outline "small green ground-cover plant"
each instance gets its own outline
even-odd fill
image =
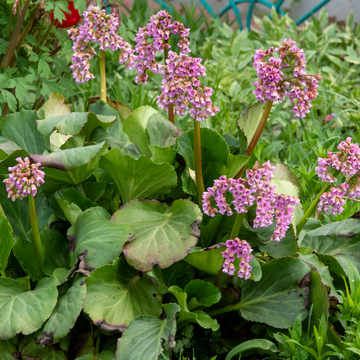
[[[3,184],[0,191],[0,242],[0,354],[5,360],[16,357],[46,359],[169,359],[184,358],[211,359],[255,352],[278,358],[282,356],[273,342],[274,333],[293,325],[291,334],[310,323],[309,337],[315,335],[316,348],[291,335],[292,342],[283,335],[274,336],[281,345],[296,344],[296,353],[308,346],[320,360],[330,350],[317,342],[317,332],[327,332],[327,339],[337,353],[354,341],[353,337],[342,340],[330,324],[330,298],[348,305],[336,290],[344,288],[342,279],[355,273],[348,260],[359,268],[359,221],[355,218],[332,223],[331,218],[312,219],[315,210],[340,214],[351,200],[358,198],[359,146],[350,139],[335,142],[316,163],[309,161],[318,179],[315,198],[303,201],[299,180],[284,164],[256,159],[259,141],[267,123],[285,97],[291,98],[293,115],[303,120],[316,97],[320,75],[307,75],[304,51],[290,39],[284,39],[281,46],[257,50],[254,59],[255,73],[253,90],[258,100],[237,120],[238,138],[213,130],[209,118],[220,116],[210,86],[204,86],[205,69],[200,60],[189,55],[188,29],[164,12],[154,15],[148,25],[137,33],[134,48],[116,33],[120,24],[116,12],[108,16],[97,7],[90,7],[83,15],[84,24],[70,31],[75,44],[73,73],[76,80],[89,80],[94,67],[88,58],[99,56],[102,101],[89,100],[87,112],[71,112],[64,97],[55,94],[37,111],[26,110],[8,115],[0,121],[0,167]],[[148,104],[134,109],[107,97],[105,50],[119,51],[117,60],[129,68],[135,66],[141,83],[152,72],[162,72],[164,81],[157,89],[159,106],[167,109],[168,119]],[[178,37],[169,50],[169,39]],[[345,329],[350,337],[353,324]],[[187,112],[193,120],[192,126],[186,116]]]

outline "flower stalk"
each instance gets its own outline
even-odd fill
[[[230,239],[235,239],[238,235],[242,226],[244,218],[245,218],[246,214],[247,213],[237,213],[233,227],[231,232]]]
[[[101,96],[101,100],[106,103],[107,103],[106,84],[106,78],[105,59],[105,52],[104,50],[100,50],[100,84],[101,90],[100,92]]]
[[[39,231],[37,219],[36,208],[34,198],[32,195],[28,195],[29,207],[30,220],[32,231],[34,244],[37,256],[39,267],[42,273],[43,273],[44,252]]]
[[[251,157],[253,150],[254,150],[263,131],[269,116],[273,103],[271,100],[267,100],[263,114],[257,129],[247,149],[247,156]],[[233,239],[238,236],[244,219],[246,214],[237,213],[236,217],[235,222],[232,229],[230,238]],[[235,177],[235,179],[241,178],[246,168],[246,164],[238,173]]]
[[[174,123],[174,108],[173,104],[168,104],[168,118],[170,122]],[[166,46],[164,49],[164,63],[165,65],[168,58],[168,49]],[[167,42],[166,43],[167,45]]]
[[[204,186],[202,170],[201,148],[200,122],[195,120],[194,121],[194,143],[195,165],[195,173],[196,183],[198,196],[199,206],[202,202],[202,196],[204,192]]]

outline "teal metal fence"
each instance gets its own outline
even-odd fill
[[[228,0],[229,4],[225,6],[217,15],[210,5],[206,0],[198,0],[213,17],[217,18],[222,16],[228,12],[233,11],[235,15],[241,31],[243,28],[241,13],[238,8],[237,5],[244,3],[250,3],[246,15],[246,26],[250,32],[251,21],[255,5],[260,4],[264,5],[270,8],[275,7],[276,11],[281,15],[285,15],[284,11],[280,9],[281,5],[283,4],[284,0],[278,0],[275,5],[269,1],[265,0]],[[331,0],[323,0],[316,5],[313,9],[296,21],[296,24],[300,24],[310,17],[313,13],[317,11]],[[158,3],[169,11],[173,9],[165,2],[161,0],[154,0]]]

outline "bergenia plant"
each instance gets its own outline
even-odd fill
[[[159,106],[166,109],[168,113],[169,120],[174,123],[174,113],[183,116],[187,110],[194,121],[195,174],[198,196],[198,200],[200,205],[204,186],[202,173],[200,125],[199,121],[203,120],[209,116],[213,116],[220,111],[218,107],[212,105],[210,97],[214,89],[202,86],[200,82],[200,76],[206,76],[206,69],[201,63],[202,59],[188,56],[190,52],[188,36],[191,32],[184,25],[176,21],[172,22],[172,17],[165,11],[161,10],[155,15],[151,17],[149,22],[146,27],[140,28],[138,33],[135,38],[136,68],[139,75],[136,79],[136,82],[146,84],[148,76],[146,72],[148,69],[156,74],[160,72],[163,77],[161,90],[162,94],[158,96]],[[169,51],[170,47],[168,42],[171,34],[175,34],[181,37],[177,45],[179,48],[179,54],[173,51]],[[164,52],[164,64],[161,65],[155,61],[156,51]]]
[[[105,52],[108,48],[113,51],[122,50],[118,61],[122,64],[124,63],[126,68],[131,69],[134,65],[134,52],[129,44],[116,33],[119,29],[121,21],[114,8],[113,14],[107,14],[105,10],[101,10],[98,6],[90,6],[83,14],[84,23],[79,26],[79,28],[74,28],[67,31],[74,43],[72,48],[74,52],[72,59],[74,64],[70,67],[73,71],[73,76],[76,82],[82,83],[94,78],[94,76],[90,71],[90,61],[94,56],[98,56],[93,46],[95,44],[99,44],[100,54],[101,100],[106,101],[106,87],[105,64]]]
[[[5,183],[8,196],[12,201],[21,200],[27,197],[29,202],[29,210],[33,239],[39,265],[42,272],[43,260],[43,249],[38,226],[36,210],[34,198],[37,193],[37,189],[45,182],[44,179],[45,173],[40,170],[41,166],[41,163],[31,163],[29,158],[27,157],[23,160],[19,157],[15,160],[19,163],[13,167],[9,167],[8,170],[10,173],[8,178],[2,181]]]

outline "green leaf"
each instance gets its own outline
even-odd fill
[[[72,225],[76,221],[77,217],[84,211],[89,208],[98,206],[97,204],[91,201],[85,197],[82,193],[78,191],[73,188],[68,188],[57,191],[54,196],[59,206],[62,209],[58,211],[54,210],[57,216],[64,220],[67,219]]]
[[[13,253],[22,268],[26,274],[30,275],[31,280],[35,281],[40,280],[43,276],[40,266],[37,260],[37,255],[34,244],[32,240],[33,239],[18,237],[17,236],[15,244],[13,248]]]
[[[98,143],[104,141],[106,141],[112,149],[117,147],[121,149],[124,155],[130,155],[137,159],[141,154],[141,152],[137,146],[130,141],[130,137],[123,131],[123,120],[129,116],[131,112],[124,104],[112,101],[108,99],[109,104],[99,101],[90,105],[89,109],[96,114],[111,116],[116,116],[117,118],[113,125],[105,130],[99,127],[93,131],[90,140]]]
[[[60,160],[64,159],[66,166],[71,169],[73,166],[75,170],[67,171],[63,171],[52,168],[45,168],[45,184],[42,185],[42,191],[47,195],[52,194],[60,189],[70,185],[77,185],[83,183],[98,167],[100,158],[107,150],[107,144],[103,144],[103,146],[99,145],[89,146],[82,148],[84,150],[78,151],[77,149],[63,150],[58,152],[61,156]],[[71,153],[76,155],[76,158],[71,158]],[[52,165],[56,165],[56,160],[55,158]],[[64,155],[64,151],[68,152]],[[47,160],[52,161],[52,158]],[[87,149],[91,147],[88,151]]]
[[[57,230],[47,229],[40,232],[40,234],[44,251],[44,260],[43,269],[45,274],[50,276],[56,268],[63,268],[68,267],[69,262],[68,247],[67,241]],[[34,244],[31,231],[26,238],[18,237],[17,236],[15,245],[13,249],[14,254],[25,272],[30,275],[32,280],[39,280],[43,276],[37,260],[37,256]]]
[[[87,146],[83,147],[56,151],[46,155],[32,155],[31,157],[34,162],[41,162],[42,166],[58,169],[64,171],[69,171],[74,170],[79,167],[90,162],[92,160],[101,152],[105,152],[107,147],[105,143],[99,143],[101,144]],[[45,181],[46,183],[46,176]]]
[[[346,56],[344,59],[348,62],[355,64],[360,64],[360,57],[354,56]]]
[[[53,131],[56,130],[61,134],[68,135],[76,135],[80,134],[85,135],[85,140],[88,141],[92,133],[95,128],[100,127],[105,130],[114,123],[117,117],[111,116],[97,115],[91,112],[86,113],[74,112],[75,113],[70,113],[53,117],[38,121],[38,128],[39,132],[45,136],[50,136]]]
[[[70,253],[70,265],[73,266],[76,262],[79,256],[83,255],[88,271],[103,265],[111,263],[122,253],[124,243],[131,240],[134,235],[133,231],[126,225],[113,222],[101,216],[96,212],[90,211],[86,211],[78,217],[76,222],[68,231],[68,236],[71,240],[69,245]]]
[[[256,232],[259,238],[263,242],[258,242],[258,245],[261,251],[269,253],[273,258],[277,258],[294,255],[297,251],[298,247],[297,242],[292,229],[290,227],[287,231],[284,238],[281,239],[280,242],[271,241],[270,238],[274,232],[275,228],[275,222],[267,228],[253,228],[252,230]]]
[[[152,115],[156,113],[156,110],[149,106],[141,106],[133,111],[125,120],[123,124],[123,130],[130,138],[139,148],[144,155],[151,156],[150,150],[148,146],[150,141],[148,132],[147,131],[147,126],[149,119]]]
[[[202,215],[198,206],[187,200],[180,199],[173,202],[171,207],[166,204],[162,204],[156,201],[143,200],[139,201],[131,201],[124,205],[114,214],[112,219],[116,224],[127,225],[134,231],[134,239],[125,245],[123,251],[128,263],[143,272],[152,270],[154,265],[158,264],[160,268],[165,268],[184,258],[192,248],[196,245],[199,234],[198,224],[202,219]]]
[[[242,114],[237,121],[238,127],[244,134],[248,145],[249,145],[257,129],[265,109],[265,103],[257,102],[246,109]]]
[[[307,233],[302,241],[301,246],[306,247],[308,246],[321,256],[319,256],[320,261],[329,266],[330,271],[334,271],[339,274],[339,264],[347,274],[347,260],[351,261],[360,271],[360,223],[358,219],[347,219],[342,221],[331,223],[320,227]],[[336,265],[329,257],[331,256],[338,264]]]
[[[51,229],[43,229],[40,234],[42,243],[44,250],[44,260],[43,269],[45,274],[49,276],[53,273],[55,269],[60,268],[67,268],[69,263],[69,258],[68,241],[62,234],[55,230]]]
[[[285,194],[298,197],[300,193],[301,186],[299,181],[294,173],[290,171],[290,169],[284,164],[279,162],[275,164],[275,169],[273,173],[274,177],[278,180],[285,180],[293,184],[298,190],[294,190],[289,187],[289,191],[297,195],[291,195],[285,192],[282,194]]]
[[[125,155],[129,155],[136,159],[137,159],[142,155],[138,147],[133,143],[127,140],[122,141],[110,134],[109,131],[105,131],[99,127],[93,131],[90,141],[98,143],[105,141],[109,144],[112,149],[117,148],[121,149],[122,153]],[[111,129],[118,125],[115,122],[115,125],[107,130]],[[122,138],[121,134],[123,134],[127,137],[126,133],[119,133]]]
[[[14,95],[10,92],[4,89],[1,89],[1,94],[4,95],[5,98],[10,110],[12,111],[16,111],[17,107],[17,100]]]
[[[224,259],[221,254],[225,249],[225,247],[218,248],[208,248],[195,251],[189,253],[183,260],[200,270],[213,275],[217,275],[221,269]]]
[[[147,127],[147,131],[149,135],[149,140],[151,145],[154,145],[161,148],[173,146],[176,142],[176,138],[181,135],[182,131],[162,115],[160,113],[156,113],[149,117]]]
[[[14,238],[13,240],[12,232],[13,232],[9,222],[4,215],[0,206],[0,262],[0,271],[4,271],[6,269],[8,261],[8,258],[13,247],[15,243]]]
[[[71,112],[70,109],[70,105],[66,104],[65,103],[65,98],[61,95],[53,93],[51,93],[48,100],[45,103],[38,111],[37,114],[40,119],[52,118],[57,116],[69,114]]]
[[[224,260],[221,253],[225,250],[225,243],[221,244],[217,244],[211,247],[190,252],[184,260],[196,268],[212,275],[217,275],[221,269],[223,264]],[[250,261],[250,264],[253,268],[251,272],[252,274],[251,279],[255,281],[259,281],[262,275],[261,269],[258,261],[257,261],[255,257]],[[235,259],[234,265],[237,269],[239,267],[240,259]]]
[[[131,110],[124,104],[118,101],[115,101],[107,97],[107,103],[100,100],[100,97],[94,97],[89,99],[89,110],[95,114],[106,115],[114,115],[123,122],[131,113]],[[119,129],[117,128],[116,132]],[[125,133],[123,134],[128,136]],[[121,128],[122,130],[122,125]]]
[[[330,274],[329,268],[319,261],[318,257],[314,254],[302,255],[304,254],[299,254],[298,258],[307,263],[316,269],[321,277],[321,281],[327,286],[330,288],[330,296],[334,296],[341,300],[341,298],[337,292],[335,286],[334,288],[333,279]]]
[[[115,260],[113,265],[105,265],[92,272],[86,281],[87,290],[87,294],[84,306],[84,310],[90,317],[93,321],[95,325],[100,326],[103,330],[108,331],[118,330],[122,331],[129,326],[130,322],[139,315],[148,315],[158,317],[162,314],[161,299],[157,287],[148,279],[139,276],[138,272],[127,264],[124,257]]]
[[[311,316],[311,329],[314,325],[319,326],[320,320],[324,314],[328,320],[329,313],[330,303],[326,286],[322,283],[320,274],[316,270],[312,270],[311,273],[309,288],[310,292],[309,293],[309,306],[313,305]]]
[[[167,163],[157,164],[145,156],[141,156],[136,160],[127,155],[123,155],[120,149],[113,149],[103,156],[99,165],[111,175],[117,188],[120,193],[123,204],[132,199],[152,197],[155,193],[166,193],[177,184],[177,176],[173,167]]]
[[[249,159],[250,158],[244,155],[237,155],[229,154],[227,165],[222,167],[221,174],[227,176],[227,178],[234,178],[243,167],[248,163]]]
[[[18,348],[16,344],[16,338],[11,338],[13,339],[5,340],[1,340],[0,338],[0,358],[3,360],[15,360],[14,355],[16,356],[19,355],[18,350]]]
[[[176,304],[169,303],[163,306],[165,311],[166,317],[165,319],[161,320],[153,316],[146,315],[135,318],[124,332],[121,338],[118,339],[118,349],[116,355],[116,360],[157,360],[159,355],[163,352],[162,345],[167,349],[171,349],[175,347],[175,343],[174,339],[176,332],[176,326],[175,315],[181,308]]]
[[[56,303],[58,294],[57,289],[58,281],[53,277],[41,279],[34,290],[25,292],[21,285],[14,280],[9,278],[0,277],[0,316],[2,325],[0,328],[0,337],[4,339],[10,338],[19,333],[27,335],[39,329],[46,319],[51,315]]]
[[[86,198],[87,198],[93,202],[96,202],[104,195],[105,189],[107,185],[106,183],[96,182],[85,182],[82,186],[83,191]]]
[[[275,353],[279,351],[278,350],[275,345],[271,341],[263,339],[256,339],[252,340],[249,340],[242,343],[231,350],[227,355],[225,360],[231,360],[234,356],[242,353],[243,352],[250,350],[257,349],[261,352],[261,350],[267,351],[271,351]]]
[[[174,162],[176,157],[177,151],[177,150],[169,148],[170,147],[161,147],[151,144],[150,147],[152,154],[151,160],[156,164],[159,164],[165,162],[169,163],[171,166]]]
[[[304,319],[308,312],[305,307],[307,300],[307,296],[306,286],[309,281],[306,277],[310,270],[309,266],[300,260],[288,257],[275,259],[261,267],[262,273],[262,278],[257,282],[245,281],[242,285],[242,294],[240,302],[233,309],[240,309],[241,314],[246,320],[264,323],[279,328],[287,328],[288,324],[292,324],[297,316],[301,314]]]
[[[52,314],[45,324],[41,336],[37,339],[36,343],[41,345],[43,347],[51,345],[58,342],[59,340],[67,335],[73,327],[81,311],[86,295],[86,286],[82,279],[78,279],[66,292],[63,296],[60,297]]]
[[[0,151],[5,153],[6,154],[10,154],[15,151],[21,149],[17,144],[12,141],[9,140],[2,137],[0,137]]]
[[[213,185],[214,180],[220,177],[222,168],[228,164],[229,148],[223,137],[213,130],[205,128],[200,128],[201,140],[202,167],[205,189]],[[184,133],[178,138],[179,152],[184,158],[187,165],[193,170],[195,170],[194,139],[194,131],[191,130]]]
[[[191,311],[196,309],[199,307],[204,306],[208,307],[220,301],[221,295],[219,289],[210,283],[204,281],[199,279],[197,279],[189,282],[186,286],[184,290],[187,294],[189,310]]]
[[[41,154],[45,151],[45,147],[43,137],[37,129],[36,122],[39,119],[35,111],[26,111],[10,114],[6,116],[1,120],[0,124],[1,136],[11,141],[17,145],[22,149],[27,150],[31,154]]]
[[[199,310],[192,312],[189,310],[189,306],[187,300],[189,295],[178,286],[173,286],[169,288],[169,292],[173,294],[176,298],[181,309],[179,313],[178,319],[178,323],[186,324],[189,323],[197,323],[201,326],[206,329],[210,329],[214,331],[218,330],[219,326],[216,319],[212,319],[209,315]],[[215,296],[213,301],[217,302]],[[200,280],[198,281],[205,282]]]

